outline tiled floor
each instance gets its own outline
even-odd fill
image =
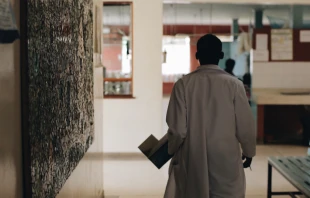
[[[163,167],[160,171],[156,168],[142,156],[141,157],[132,154],[126,157],[121,155],[114,158],[108,157],[105,158],[104,167],[104,189],[107,196],[106,198],[162,198],[165,188],[166,182],[168,178],[167,172],[168,166]],[[286,156],[307,155],[307,148],[295,146],[258,146],[258,150],[257,155],[254,159],[252,166],[252,171],[246,169],[247,183],[247,198],[266,198],[267,186],[267,156]],[[280,175],[274,170],[273,183],[273,189],[278,191],[285,190],[294,190],[294,188]],[[286,198],[281,196],[276,196],[279,198]]]

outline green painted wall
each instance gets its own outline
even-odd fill
[[[231,58],[231,43],[229,42],[223,42],[222,49],[222,50],[224,53],[224,57],[220,62],[219,64],[220,68],[224,69],[225,67],[225,63],[227,59]]]

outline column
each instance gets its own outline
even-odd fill
[[[238,19],[234,19],[232,20],[231,31],[232,36],[233,34],[234,41],[237,40],[239,31],[239,28]]]
[[[303,24],[303,6],[301,5],[293,5],[291,6],[290,19],[290,28],[296,29],[294,28],[302,28]]]
[[[261,9],[256,9],[255,11],[254,9],[254,14],[255,22],[254,26],[256,29],[264,27],[263,26],[263,10]]]

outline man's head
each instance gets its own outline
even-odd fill
[[[222,42],[214,35],[210,34],[206,34],[198,40],[197,45],[196,59],[199,60],[201,66],[202,65],[213,64],[217,65],[218,64],[220,59],[223,59],[224,55],[224,54],[222,51]]]
[[[235,64],[235,61],[232,59],[227,59],[226,62],[226,70],[232,72],[234,68]]]

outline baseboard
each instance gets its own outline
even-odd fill
[[[142,160],[147,159],[144,155],[144,154],[137,152],[127,152],[129,153],[125,152],[104,152],[103,155],[104,160],[108,160],[113,159],[118,160],[116,159],[127,160]]]

